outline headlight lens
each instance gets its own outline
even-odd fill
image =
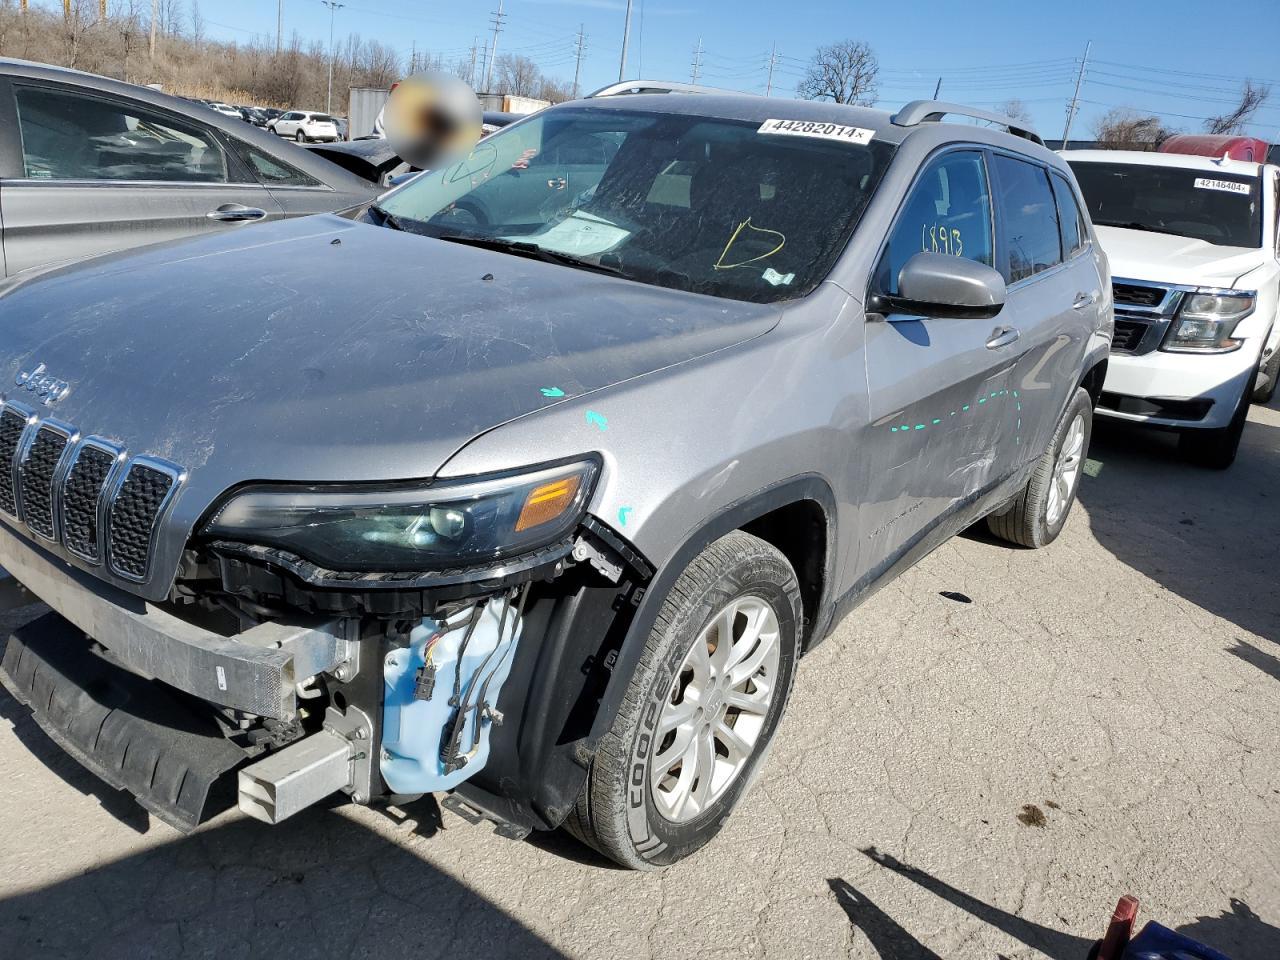
[[[1253,293],[1217,292],[1196,292],[1187,297],[1163,345],[1163,350],[1177,352],[1223,353],[1238,349],[1243,342],[1232,337],[1237,324],[1254,311],[1257,296]]]
[[[200,531],[206,536],[281,548],[329,569],[344,571],[417,571],[490,562],[528,552],[567,536],[581,519],[599,468],[592,459],[515,474],[425,486],[257,486],[233,495]]]

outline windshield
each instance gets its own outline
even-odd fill
[[[1122,227],[1185,236],[1217,245],[1256,248],[1262,243],[1259,177],[1183,168],[1138,164],[1076,161],[1070,164],[1081,188],[1094,225]]]
[[[402,229],[517,251],[553,254],[560,263],[598,268],[636,281],[732,299],[771,302],[802,296],[822,281],[845,246],[891,158],[894,147],[874,140],[866,144],[808,136],[759,133],[761,123],[614,109],[557,108],[498,132],[480,142],[468,158],[446,169],[425,173],[383,200],[377,211],[391,216],[383,222]]]

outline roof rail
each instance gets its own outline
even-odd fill
[[[1009,133],[1043,146],[1045,141],[1028,126],[1009,116],[949,102],[925,100],[917,100],[907,104],[890,119],[894,125],[906,127],[914,126],[924,122],[937,122],[947,115],[963,116],[995,123],[1005,127]]]
[[[645,80],[619,81],[587,94],[585,98],[595,98],[634,94],[655,94],[676,93],[699,94],[740,95],[752,95],[726,89],[678,82]]]

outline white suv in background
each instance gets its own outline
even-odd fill
[[[1115,308],[1115,334],[1098,415],[1178,429],[1181,447],[1197,462],[1225,469],[1235,458],[1250,403],[1270,401],[1280,370],[1280,265],[1277,220],[1280,215],[1280,167],[1256,162],[1178,154],[1119,151],[1068,151],[1063,154],[1076,175],[1101,244],[1111,262]]]
[[[334,117],[319,112],[289,111],[267,125],[270,130],[280,136],[293,138],[300,143],[317,141],[328,142],[340,139],[338,124]]]

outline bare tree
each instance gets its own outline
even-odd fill
[[[1140,114],[1128,107],[1118,107],[1110,110],[1093,123],[1094,138],[1106,149],[1153,149],[1175,132],[1167,128],[1157,116]]]
[[[541,72],[534,61],[524,56],[506,54],[498,57],[496,61],[496,92],[514,96],[535,97],[542,80]]]
[[[797,88],[800,98],[815,100],[831,100],[837,103],[872,105],[877,91],[878,61],[869,45],[860,41],[845,40],[818,49]]]
[[[204,19],[200,11],[199,0],[191,0],[191,9],[190,13],[191,29],[191,39],[198,45],[202,44],[204,40]]]
[[[997,106],[995,112],[1029,125],[1032,119],[1029,110],[1024,102],[1018,98],[1012,98]]]
[[[1251,80],[1246,80],[1242,89],[1239,101],[1236,107],[1228,113],[1208,119],[1205,123],[1205,131],[1211,134],[1228,134],[1237,135],[1241,133],[1257,111],[1267,102],[1271,91],[1269,86],[1255,83]]]

